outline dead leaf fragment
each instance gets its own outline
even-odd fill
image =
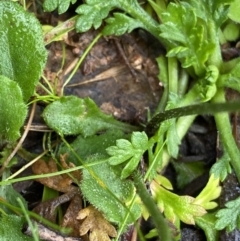
[[[71,227],[72,230],[71,235],[75,237],[78,236],[79,236],[79,230],[80,220],[77,220],[78,211],[82,208],[82,199],[80,193],[78,192],[73,198],[63,218],[61,226],[64,227]]]
[[[52,230],[45,226],[40,223],[34,222],[37,225],[38,229],[38,233],[39,237],[41,240],[50,241],[83,241],[83,239],[82,238],[70,237],[66,237],[59,233]],[[25,234],[29,236],[33,236],[33,234],[32,230],[29,226],[25,226],[23,231],[24,231]]]
[[[78,189],[75,190],[71,192],[68,192],[60,196],[53,199],[42,202],[38,205],[31,211],[33,211],[37,213],[41,216],[49,220],[50,221],[55,223],[56,221],[56,208],[62,204],[70,201],[74,199],[75,196],[80,196],[80,194],[78,191]]]
[[[76,189],[76,187],[71,185],[73,182],[72,178],[67,174],[62,174],[64,175],[52,176],[54,177],[40,178],[39,178],[35,180],[39,182],[46,186],[55,190],[63,193],[70,192]],[[34,174],[45,174],[57,172],[58,170],[56,162],[52,159],[47,162],[43,160],[40,159],[32,165],[32,169]],[[73,167],[73,164],[66,165],[65,161],[63,157],[61,158],[61,162],[63,165],[64,169],[67,169]],[[76,173],[72,174],[74,178],[80,179],[80,174]]]
[[[116,228],[115,230],[114,226],[109,223],[97,209],[90,205],[79,212],[78,215],[77,219],[81,219],[79,220],[85,219],[81,225],[79,231],[81,236],[85,234],[89,231],[90,232],[89,239],[91,241],[110,241],[110,237],[116,237],[117,235]]]

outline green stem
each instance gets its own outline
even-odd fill
[[[79,67],[86,57],[87,55],[93,47],[102,36],[102,35],[100,32],[93,40],[91,43],[84,52],[83,54],[78,61],[72,72],[67,79],[63,85],[61,91],[61,96],[63,96],[64,87],[68,84],[79,68]]]
[[[167,241],[171,241],[171,234],[168,226],[163,216],[160,212],[156,204],[153,200],[151,196],[149,194],[139,174],[135,174],[133,178],[134,178],[134,182],[137,192],[141,199],[143,203],[146,207],[154,222],[156,226],[160,240]]]
[[[170,57],[172,58],[168,58],[168,72],[169,88],[169,93],[173,93],[177,94],[178,90],[178,62],[176,58],[174,57]]]
[[[233,136],[232,134],[232,130],[229,118],[229,114],[227,113],[219,113],[214,115],[215,120],[220,136],[222,142],[231,160],[231,165],[232,165],[234,169],[239,182],[240,182],[240,153]],[[213,103],[222,103],[226,102],[226,101],[223,88],[219,88],[218,92],[217,93],[212,100]]]
[[[153,117],[159,113],[164,111],[164,110],[166,106],[169,94],[168,86],[165,86],[163,92],[162,97],[161,95],[161,99],[153,115]]]
[[[183,67],[180,71],[180,74],[178,84],[178,94],[180,97],[184,96],[187,90],[189,82],[189,75],[186,70],[187,69],[183,69]]]
[[[192,116],[187,116],[181,117],[177,120],[176,127],[179,140],[182,140],[185,135],[187,132],[189,128],[195,119],[196,117],[196,115],[190,115]],[[164,169],[169,163],[171,157],[168,152],[167,147],[164,147],[163,151],[162,158],[161,170],[158,171],[160,171]]]

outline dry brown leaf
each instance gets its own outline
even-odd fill
[[[67,169],[75,167],[75,165],[74,164],[70,162],[67,165],[66,161],[68,154],[63,154],[65,155],[60,155],[60,161],[63,169]],[[77,181],[80,182],[82,180],[82,176],[80,171],[78,170],[71,172],[72,177]]]
[[[107,221],[99,211],[92,206],[91,205],[79,211],[77,219],[82,220],[84,219],[83,223],[80,226],[80,227],[79,231],[81,236],[85,234],[89,231],[90,232],[89,236],[89,240],[92,241],[110,241],[110,237],[116,237],[117,235],[116,229]]]
[[[76,187],[71,185],[73,181],[71,177],[67,174],[62,174],[64,175],[53,176],[55,177],[39,178],[35,180],[37,181],[48,187],[60,192],[64,193],[73,191]],[[41,174],[46,174],[56,172],[58,171],[57,166],[55,161],[51,159],[47,162],[43,160],[40,159],[32,165],[32,167],[33,173],[38,175]],[[67,165],[65,161],[64,156],[62,156],[61,160],[61,164],[62,162],[64,168],[67,169],[73,167],[72,163],[68,165]],[[74,178],[80,180],[81,176],[79,172],[73,172],[72,174]]]
[[[49,220],[50,221],[55,222],[56,220],[56,208],[62,204],[70,201],[73,200],[76,195],[77,195],[81,196],[77,188],[76,190],[71,191],[53,199],[42,202],[33,209],[33,211],[37,213],[41,216]],[[76,219],[76,214],[75,217]]]
[[[68,176],[64,175],[60,175],[58,176],[43,178],[36,179],[36,180],[44,185],[48,186],[48,187],[61,192],[65,193],[69,191],[70,186],[72,182],[72,179]],[[32,165],[32,169],[35,175],[36,174],[46,174],[56,172],[58,171],[57,166],[54,160],[51,159],[50,161],[46,162],[43,160],[39,160]]]
[[[80,220],[77,220],[78,211],[81,209],[82,209],[82,199],[80,193],[78,192],[73,198],[63,218],[63,220],[61,226],[64,227],[71,227],[72,230],[71,235],[75,237],[78,237],[79,235],[79,226],[81,222]]]

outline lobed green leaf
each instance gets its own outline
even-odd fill
[[[102,23],[103,19],[107,17],[109,13],[114,7],[118,6],[118,1],[114,0],[110,1],[92,0],[87,0],[85,4],[81,4],[76,10],[76,12],[80,15],[76,22],[76,30],[79,32],[85,32],[89,30],[92,26],[96,29],[99,28]]]
[[[104,27],[103,32],[104,35],[114,35],[119,36],[125,34],[123,33],[128,33],[137,28],[142,28],[144,27],[142,23],[138,20],[130,17],[124,14],[120,13],[114,13],[113,16],[115,17],[106,19],[107,26]]]
[[[217,241],[219,240],[219,236],[218,232],[215,228],[215,224],[216,220],[215,213],[208,213],[200,217],[196,217],[195,219],[196,223],[204,232],[206,236],[208,241]]]
[[[125,162],[128,162],[123,169],[121,175],[122,179],[127,177],[135,170],[137,166],[140,161],[143,154],[148,148],[148,138],[145,132],[133,132],[131,136],[131,143],[127,140],[121,139],[116,141],[116,146],[111,146],[106,149],[107,153],[112,157],[107,158],[110,165],[118,165]]]
[[[237,198],[236,200],[230,201],[225,204],[226,208],[219,210],[216,215],[217,219],[215,226],[216,229],[219,230],[226,228],[228,232],[232,231],[236,228],[240,228],[240,198]]]
[[[228,174],[232,172],[232,169],[230,163],[230,159],[226,151],[224,151],[224,153],[222,157],[215,163],[213,165],[210,170],[210,174],[213,174],[215,177],[220,179],[220,181],[224,181]]]
[[[221,26],[221,25],[227,18],[228,11],[229,5],[235,0],[216,0],[218,1],[212,0],[204,0],[200,1],[196,0],[189,0],[188,2],[195,10],[195,12],[199,18],[200,18],[204,21],[207,26],[208,24],[209,19],[213,19],[214,21],[214,23],[217,28]]]
[[[206,211],[203,207],[199,205],[194,203],[195,198],[188,196],[179,196],[167,190],[160,185],[154,180],[153,180],[150,185],[151,190],[153,194],[154,199],[156,200],[157,204],[162,212],[164,212],[165,215],[168,220],[173,223],[177,228],[179,225],[179,220],[180,220],[188,224],[195,224],[195,217],[202,216],[206,213]]]
[[[162,13],[161,18],[163,23],[160,26],[161,33],[160,36],[165,39],[169,41],[168,57],[173,57],[175,56],[180,59],[183,68],[187,68],[193,66],[197,74],[201,75],[204,70],[205,63],[212,52],[213,51],[214,43],[209,42],[205,37],[207,33],[203,25],[199,23],[194,9],[190,5],[185,3],[181,4],[169,3],[166,12]]]
[[[45,0],[43,6],[45,11],[51,12],[58,8],[58,13],[61,14],[67,11],[70,5],[71,2],[73,4],[77,2],[77,0]]]
[[[212,209],[218,206],[217,202],[211,201],[216,199],[220,196],[221,192],[221,188],[219,185],[219,178],[215,178],[214,175],[211,175],[207,184],[203,190],[201,192],[195,199],[194,203],[200,205],[206,209],[206,210],[211,209]]]

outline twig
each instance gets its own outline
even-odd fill
[[[136,82],[138,82],[137,75],[133,68],[129,62],[129,61],[126,56],[121,45],[120,44],[118,39],[114,38],[113,39],[118,50],[125,63],[129,69]]]

